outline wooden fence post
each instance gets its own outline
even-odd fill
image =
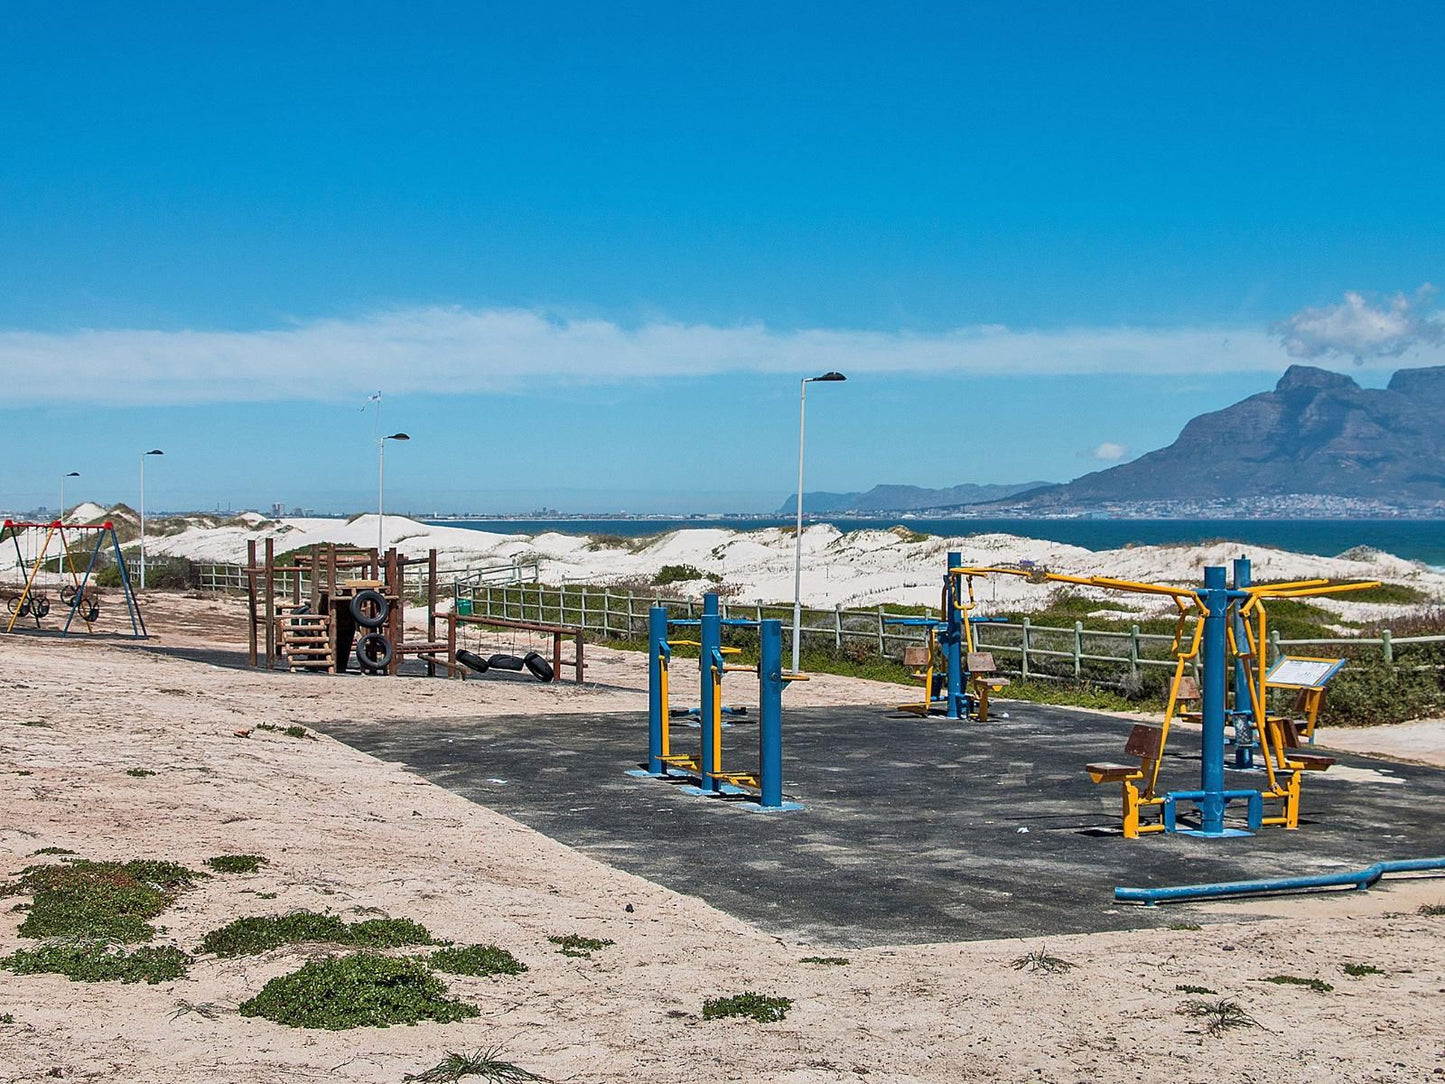
[[[877,606],[877,632],[878,652],[880,656],[886,656],[885,623],[885,613],[883,605]]]
[[[1140,627],[1137,623],[1130,626],[1130,675],[1137,677],[1139,669],[1140,643],[1139,645]]]
[[[1029,664],[1030,636],[1030,619],[1025,615],[1021,622],[1021,662],[1020,666],[1021,680],[1025,682],[1029,680],[1030,671]]]
[[[843,636],[842,603],[835,603],[834,619],[835,631],[835,646],[837,650],[841,652],[843,645]]]
[[[1074,625],[1073,656],[1073,666],[1074,676],[1077,680],[1081,675],[1081,664],[1083,629],[1082,621],[1075,620]]]
[[[1392,637],[1392,632],[1388,629],[1384,629],[1381,634],[1381,645],[1384,662],[1388,665],[1393,666],[1394,662],[1394,655]]]

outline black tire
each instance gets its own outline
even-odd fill
[[[506,654],[493,654],[488,660],[489,668],[520,672],[525,666],[524,660],[515,656]]]
[[[393,660],[394,654],[393,645],[387,637],[379,633],[369,633],[361,638],[356,647],[355,655],[363,671],[370,673],[379,673],[385,670]]]
[[[8,600],[7,605],[9,610],[12,614],[17,612],[20,608],[21,602],[20,596],[14,596]]]
[[[352,597],[349,604],[350,613],[360,627],[371,629],[380,628],[385,624],[389,615],[389,604],[382,592],[372,589],[362,589]]]
[[[544,683],[551,682],[555,675],[553,668],[549,662],[537,652],[531,652],[524,657],[523,662],[527,670],[539,681]]]
[[[59,597],[62,603],[68,606],[72,603],[77,592],[78,588],[73,584],[68,584],[61,587],[59,593]]]
[[[51,608],[48,597],[42,595],[35,598],[32,605],[33,612],[39,618],[45,618],[49,613]]]
[[[100,607],[98,601],[88,596],[82,596],[80,608],[82,619],[88,623],[92,623],[97,620],[100,614]]]
[[[485,673],[489,667],[488,661],[482,657],[468,650],[462,649],[457,651],[456,656],[458,662],[478,673]]]

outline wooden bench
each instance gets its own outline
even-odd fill
[[[1318,754],[1298,752],[1301,742],[1300,724],[1292,718],[1270,718],[1270,725],[1276,729],[1280,737],[1285,753],[1285,763],[1278,766],[1286,770],[1293,768],[1305,771],[1323,771],[1334,765],[1335,758]]]
[[[1162,756],[1165,732],[1162,727],[1146,724],[1137,724],[1132,729],[1124,747],[1125,755],[1137,758],[1137,763],[1094,762],[1086,765],[1086,770],[1094,784],[1117,782],[1121,784],[1123,810],[1122,815],[1123,833],[1126,838],[1136,838],[1141,831],[1139,816],[1141,793],[1137,783],[1147,778],[1151,779],[1142,798],[1152,801],[1152,795],[1147,793],[1151,788],[1155,767]],[[1141,830],[1158,831],[1158,826],[1151,825]]]
[[[975,692],[977,704],[976,717],[979,722],[986,722],[988,717],[990,694],[1008,686],[1011,682],[1008,678],[997,676],[997,668],[992,654],[988,652],[972,652],[967,655],[967,667]]]

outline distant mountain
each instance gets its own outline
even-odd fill
[[[849,512],[868,514],[939,509],[1006,499],[1052,484],[1045,482],[1031,482],[1019,484],[962,484],[946,488],[934,489],[908,485],[878,485],[865,492],[840,493],[826,492],[808,492],[804,494],[804,511],[809,514],[835,514]],[[779,514],[792,514],[796,509],[797,495],[792,493],[779,510]]]
[[[1349,376],[1297,364],[1286,371],[1274,389],[1189,421],[1173,444],[1130,462],[1033,493],[1013,505],[1040,512],[1059,507],[1084,507],[1105,502],[1178,501],[1301,495],[1359,498],[1398,504],[1445,501],[1445,367],[1397,370],[1386,389],[1363,389]]]

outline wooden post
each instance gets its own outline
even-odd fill
[[[258,663],[257,605],[256,572],[256,541],[252,539],[247,542],[248,558],[246,581],[248,600],[249,629],[248,638],[248,664],[254,668]]]
[[[427,607],[427,642],[434,644],[436,640],[436,614],[438,589],[437,580],[437,552],[434,548],[429,550],[428,563]],[[437,674],[433,655],[428,655],[427,660],[427,675],[432,678]]]
[[[1075,679],[1081,678],[1081,663],[1083,628],[1082,622],[1076,620],[1074,624],[1073,653],[1073,670]]]
[[[885,626],[885,612],[883,606],[877,606],[877,630],[878,652],[880,656],[886,655]]]
[[[560,678],[561,666],[561,652],[562,634],[559,630],[552,633],[552,664],[554,679]]]
[[[320,576],[320,544],[313,544],[310,548],[310,588],[309,593],[310,609],[313,614],[319,612],[319,598],[321,589]]]
[[[627,638],[630,640],[635,634],[634,595],[630,588],[627,594]]]
[[[457,613],[453,611],[447,615],[448,631],[448,659],[451,665],[448,676],[462,680],[465,676],[457,661]]]
[[[842,603],[835,603],[835,647],[840,653],[843,646],[843,636]]]
[[[1024,615],[1021,625],[1021,680],[1027,682],[1030,676],[1029,661],[1030,637],[1030,619]]]
[[[1139,672],[1140,642],[1140,627],[1137,623],[1130,626],[1130,654],[1129,659],[1131,676],[1137,676]]]
[[[1394,657],[1392,632],[1390,629],[1386,629],[1381,632],[1381,643],[1383,659],[1387,665],[1393,666],[1394,662]]]
[[[580,612],[579,627],[585,630],[587,626],[587,593],[586,586],[582,585],[580,592]]]
[[[275,667],[275,607],[274,538],[268,536],[264,541],[264,577],[265,656],[267,670]]]
[[[583,683],[584,677],[584,663],[583,648],[584,638],[582,632],[579,630],[575,637],[575,683],[579,685]]]
[[[395,592],[395,604],[391,607],[388,624],[394,650],[392,660],[387,669],[388,675],[395,676],[399,671],[403,656],[401,648],[404,640],[404,617],[405,597],[404,570],[395,547],[387,549],[385,572],[387,587]]]

